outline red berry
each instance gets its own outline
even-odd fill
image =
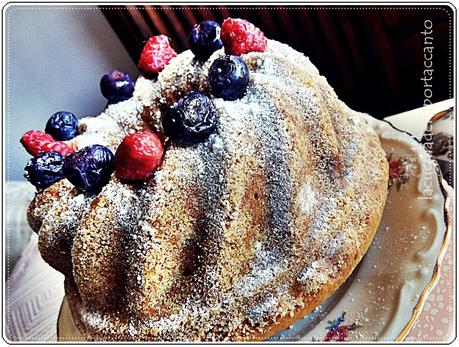
[[[54,140],[51,135],[37,130],[32,130],[25,132],[20,141],[30,155],[35,155],[41,153],[54,151],[60,153],[64,156],[74,153],[74,149],[66,143],[64,142]]]
[[[115,158],[116,174],[119,178],[131,181],[143,181],[149,179],[154,171],[161,163],[164,152],[163,146],[160,140],[156,134],[149,130],[140,133],[136,133],[126,136],[116,151]]]
[[[221,37],[227,54],[235,55],[239,55],[251,52],[264,52],[267,47],[267,40],[261,30],[251,23],[242,19],[227,18],[222,24]]]
[[[346,341],[349,335],[349,331],[348,326],[344,325],[340,326],[333,330],[328,331],[324,339],[324,341]]]
[[[161,71],[169,62],[173,58],[178,55],[170,45],[169,38],[164,35],[158,35],[150,38],[145,45],[142,51],[138,65],[141,70],[145,72],[152,73],[156,73]]]
[[[389,176],[390,180],[394,180],[398,178],[399,177],[403,170],[403,165],[397,160],[393,159],[389,161]]]

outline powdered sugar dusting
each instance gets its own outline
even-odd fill
[[[310,216],[311,213],[315,207],[317,203],[316,193],[313,187],[309,181],[310,180],[306,180],[304,184],[302,186],[298,198],[299,196],[299,201],[301,209],[301,210],[305,215]]]
[[[100,284],[111,272],[80,278],[84,271],[66,272],[67,277],[100,289],[90,294],[82,288],[67,287],[67,294],[73,298],[72,310],[90,340],[165,340],[169,341],[228,340],[250,338],[254,332],[262,333],[282,319],[309,305],[310,294],[326,289],[331,275],[339,273],[346,277],[355,264],[347,264],[343,261],[365,251],[357,240],[368,235],[368,223],[381,213],[387,172],[382,163],[384,154],[375,135],[357,114],[338,100],[332,89],[306,57],[287,46],[270,40],[266,53],[253,52],[242,56],[250,70],[251,76],[246,95],[237,101],[213,100],[220,117],[217,131],[207,141],[194,146],[180,147],[168,142],[163,164],[150,181],[139,184],[122,183],[114,176],[99,196],[86,196],[78,192],[52,201],[53,210],[33,210],[35,216],[46,215],[48,220],[57,219],[64,230],[77,230],[80,225],[92,225],[85,210],[110,215],[110,226],[105,220],[99,229],[91,229],[101,246],[85,255],[90,263],[104,251],[114,251],[105,244],[117,237],[115,245],[121,250],[102,259],[109,268],[117,260],[120,274],[115,283]],[[81,134],[71,142],[78,148],[97,143],[115,150],[126,134],[149,128],[161,133],[161,114],[180,97],[195,89],[208,94],[207,75],[211,62],[224,53],[221,49],[203,64],[196,62],[190,50],[178,55],[159,75],[156,81],[138,78],[133,98],[107,107],[100,116],[81,119]],[[66,182],[54,187],[62,195],[71,188]],[[57,239],[40,230],[46,245]],[[115,230],[113,235],[97,235],[98,230],[108,230],[111,225]],[[46,261],[53,261],[52,252],[47,252]],[[60,214],[61,209],[78,213]],[[67,261],[73,262],[67,249]],[[94,246],[88,238],[86,246]],[[107,299],[97,301],[98,295]]]

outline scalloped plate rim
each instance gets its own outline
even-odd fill
[[[422,312],[430,292],[435,288],[439,281],[441,270],[441,266],[451,238],[452,228],[452,212],[449,208],[453,193],[448,191],[452,189],[444,179],[437,161],[433,158],[431,154],[425,151],[428,155],[435,165],[436,172],[439,183],[440,189],[445,200],[443,211],[443,217],[446,228],[441,246],[440,247],[431,279],[425,288],[424,287],[418,300],[413,309],[413,313],[410,319],[401,331],[395,340],[395,342],[400,342],[404,341],[416,322]],[[396,131],[403,133],[407,135],[419,144],[422,145],[421,141],[409,132],[398,128],[389,121],[384,119],[377,121],[386,123]],[[445,110],[436,113],[444,112],[449,110]]]
[[[403,342],[421,314],[430,293],[439,281],[441,270],[441,266],[451,238],[452,228],[452,212],[449,207],[450,206],[453,192],[452,189],[443,178],[441,171],[436,161],[431,154],[425,151],[434,164],[440,189],[445,201],[443,207],[443,221],[446,227],[441,245],[438,252],[431,279],[423,289],[416,304],[414,305],[411,317],[394,340],[394,342]],[[375,121],[385,123],[390,126],[393,130],[407,135],[419,144],[423,144],[413,135],[407,131],[399,129],[389,121],[385,120],[380,120],[369,116]],[[64,306],[66,299],[65,296],[60,308],[57,321],[57,333],[58,341],[61,339],[59,330],[60,320],[63,318]],[[305,343],[302,341],[289,341],[289,343]],[[68,316],[72,319],[71,315]]]

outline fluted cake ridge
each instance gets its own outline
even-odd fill
[[[192,146],[179,146],[169,142],[162,129],[161,118],[167,108],[190,91],[209,92],[207,74],[213,61],[225,53],[219,49],[204,63],[197,62],[190,50],[173,57],[155,81],[139,76],[132,98],[109,106],[97,117],[80,119],[80,134],[69,142],[77,149],[94,144],[101,144],[115,151],[126,135],[148,129],[154,130],[167,143],[163,161],[151,180],[141,183],[127,183],[112,175],[108,184],[96,195],[84,194],[64,179],[39,192],[28,210],[29,223],[39,235],[39,251],[48,263],[66,276],[66,293],[75,322],[89,340],[158,340],[175,341],[264,339],[276,333],[316,307],[344,282],[365,253],[376,231],[386,201],[388,172],[386,158],[377,135],[366,122],[363,114],[353,111],[338,99],[332,88],[307,57],[284,44],[268,39],[266,52],[253,52],[241,55],[250,72],[250,80],[243,98],[231,101],[211,97],[219,116],[217,128],[207,140]]]

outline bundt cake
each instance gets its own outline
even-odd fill
[[[25,170],[32,183],[36,167],[58,165],[47,171],[47,178],[63,172],[63,176],[37,185],[38,191],[28,210],[28,221],[39,237],[39,249],[44,261],[65,275],[65,291],[75,323],[87,340],[216,341],[263,340],[284,329],[319,305],[345,281],[367,251],[380,221],[387,195],[388,164],[378,137],[362,115],[346,106],[307,57],[284,44],[263,38],[260,31],[249,33],[259,43],[231,47],[230,25],[222,25],[223,48],[217,44],[203,59],[189,50],[177,55],[171,53],[165,64],[154,73],[148,70],[157,60],[144,61],[143,74],[136,81],[132,96],[125,100],[110,103],[99,116],[78,119],[78,133],[69,140],[53,143],[54,157],[37,155]],[[150,168],[151,175],[130,176],[136,161],[124,165],[123,174],[118,174],[120,145],[136,150],[149,143],[146,136],[156,136],[164,147],[155,154],[161,160]],[[95,189],[84,189],[103,176],[108,178]],[[144,136],[130,147],[126,139],[136,134]],[[58,164],[59,146],[65,147],[63,167]],[[208,75],[214,72],[232,75],[212,80]],[[89,156],[90,164],[76,161]],[[113,167],[105,175],[100,168]]]

